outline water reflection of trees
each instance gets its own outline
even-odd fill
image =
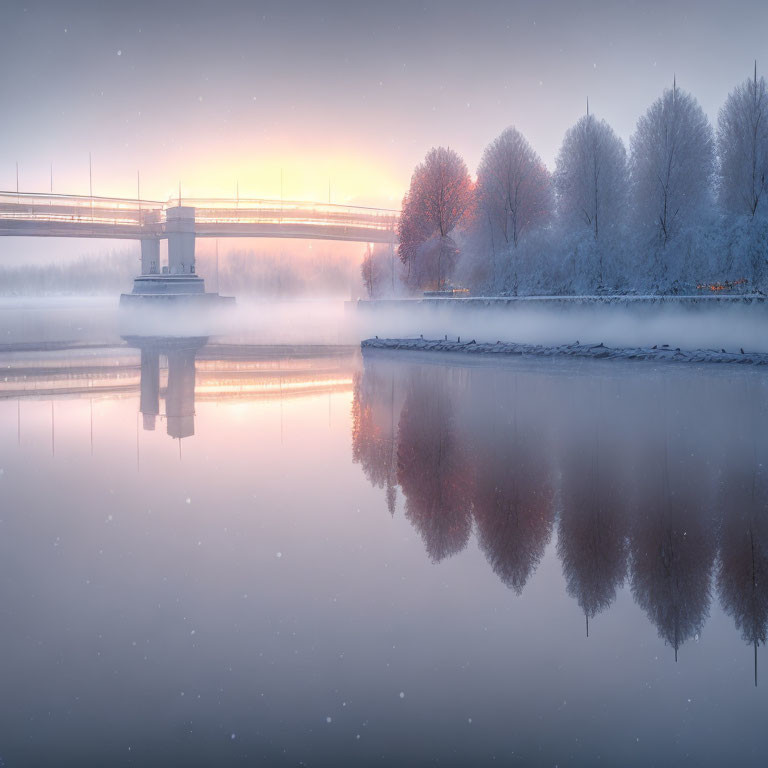
[[[386,500],[390,514],[394,514],[396,502],[397,470],[397,426],[402,400],[400,394],[402,387],[396,386],[395,371],[391,368],[380,368],[367,371],[366,376],[356,374],[354,382],[352,447],[354,461],[361,464],[366,477],[375,487],[386,488]]]
[[[735,425],[737,438],[729,449],[736,468],[720,478],[717,497],[722,515],[719,562],[717,572],[717,588],[723,608],[732,618],[744,641],[754,647],[754,679],[757,686],[757,647],[767,641],[768,625],[768,459],[765,453],[766,414],[764,410],[741,414],[743,418]]]
[[[492,568],[505,585],[520,593],[539,563],[550,540],[555,517],[554,494],[551,463],[540,430],[521,414],[529,394],[524,389],[526,381],[513,380],[510,387],[499,387],[498,379],[479,376],[475,373],[472,392],[468,442],[472,447],[474,477],[473,510],[477,528],[479,544]],[[486,407],[488,402],[496,403],[498,407],[491,410]]]
[[[634,599],[677,655],[684,643],[702,631],[710,610],[714,576],[721,604],[747,643],[757,648],[768,634],[768,469],[768,456],[759,455],[766,425],[754,426],[755,413],[768,414],[768,387],[736,374],[705,377],[692,392],[689,377],[646,371],[643,377],[549,374],[539,366],[528,370],[482,367],[453,368],[369,358],[355,389],[353,452],[370,481],[391,499],[398,484],[404,497],[406,516],[423,537],[427,554],[435,563],[462,550],[469,541],[473,519],[479,546],[501,581],[520,594],[541,561],[556,524],[557,548],[568,593],[577,602],[587,622],[611,605],[627,579]]]
[[[717,580],[718,592],[725,611],[732,617],[745,642],[755,648],[755,683],[757,683],[757,646],[766,643],[768,624],[768,513],[768,486],[764,471],[753,470],[736,473],[725,481],[722,490],[723,519]]]
[[[422,536],[428,553],[433,561],[439,561],[462,550],[469,540],[471,529],[471,506],[472,478],[465,445],[458,431],[457,400],[452,391],[452,382],[437,370],[426,367],[414,369],[408,379],[405,401],[401,412],[398,429],[397,478],[405,498],[406,515]]]
[[[578,400],[581,406],[575,416],[576,433],[580,436],[579,449],[567,451],[561,458],[561,505],[558,524],[558,542],[557,551],[562,563],[568,594],[576,600],[585,616],[586,632],[589,633],[589,620],[604,610],[615,600],[618,589],[623,585],[627,571],[628,544],[627,539],[629,518],[627,506],[627,490],[618,446],[606,426],[602,403],[603,393],[593,389],[581,392]],[[573,387],[578,388],[579,382],[573,382]]]
[[[676,659],[681,645],[701,630],[709,614],[711,573],[715,554],[714,529],[705,519],[695,499],[660,488],[647,494],[645,509],[641,509],[632,527],[630,542],[632,562],[632,591],[635,599],[658,629],[660,635],[674,650]]]
[[[716,552],[716,529],[710,472],[706,460],[706,435],[702,430],[702,417],[710,395],[703,387],[699,393],[685,395],[678,382],[673,381],[655,393],[660,396],[656,401],[648,399],[649,393],[643,391],[640,401],[645,421],[637,428],[633,460],[644,471],[638,478],[634,502],[634,518],[630,533],[630,546],[632,567],[631,584],[634,597],[657,628],[660,636],[673,648],[676,660],[680,646],[702,630],[710,610],[712,573]]]

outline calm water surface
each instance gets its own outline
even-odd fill
[[[0,765],[229,765],[763,765],[768,748],[768,661],[764,647],[768,617],[768,377],[740,368],[522,360],[500,366],[406,355],[365,357],[346,347],[256,347],[204,339],[129,339],[119,344],[8,346],[0,354],[0,658]]]

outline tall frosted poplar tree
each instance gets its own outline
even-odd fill
[[[678,232],[682,225],[693,222],[711,199],[711,185],[714,166],[714,138],[711,125],[696,99],[688,93],[675,86],[665,91],[640,119],[630,142],[632,201],[638,224],[665,245]]]
[[[768,87],[763,76],[758,79],[756,64],[754,75],[736,87],[729,95],[719,114],[717,137],[718,158],[718,187],[720,203],[729,213],[744,214],[754,217],[757,213],[766,211],[766,192],[768,188]]]
[[[623,143],[606,121],[596,119],[594,115],[586,113],[566,134],[557,158],[554,178],[560,215],[574,228],[585,227],[593,233],[595,239],[614,228],[621,220],[625,212],[629,180],[626,150]]]
[[[530,230],[547,222],[551,217],[554,205],[550,174],[543,162],[525,138],[517,129],[510,127],[504,131],[486,147],[479,166],[477,178],[478,226],[487,225],[493,254],[499,252],[509,255],[513,268],[513,291],[517,293],[518,271],[516,250],[523,235]]]

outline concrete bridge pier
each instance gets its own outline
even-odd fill
[[[195,275],[195,207],[178,206],[173,208],[169,208],[166,213],[166,232],[168,240],[168,270],[171,275]]]
[[[178,302],[212,305],[219,303],[232,304],[233,299],[221,296],[213,292],[206,292],[204,279],[196,274],[195,245],[196,231],[195,208],[190,206],[176,206],[165,210],[165,225],[162,229],[160,219],[152,222],[155,226],[143,228],[141,240],[141,274],[135,278],[132,293],[121,295],[120,306],[141,305],[146,301],[167,300]],[[160,242],[163,237],[168,239],[168,266],[160,268]],[[180,427],[181,432],[187,427]]]
[[[159,238],[141,239],[141,275],[159,274],[160,270],[160,242]]]
[[[151,298],[166,298],[176,300],[204,299],[208,301],[219,300],[218,294],[205,293],[204,279],[196,274],[195,255],[195,207],[177,206],[166,210],[165,232],[141,239],[141,275],[135,278],[132,294],[121,295],[121,305]],[[164,236],[168,241],[168,267],[160,269],[160,240]]]

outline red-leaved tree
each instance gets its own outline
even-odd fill
[[[456,152],[448,148],[438,147],[430,150],[422,163],[417,166],[412,176],[409,190],[404,199],[398,229],[399,242],[398,255],[407,269],[407,281],[413,287],[442,287],[455,266],[458,250],[451,234],[467,214],[473,202],[473,186],[465,163]]]

